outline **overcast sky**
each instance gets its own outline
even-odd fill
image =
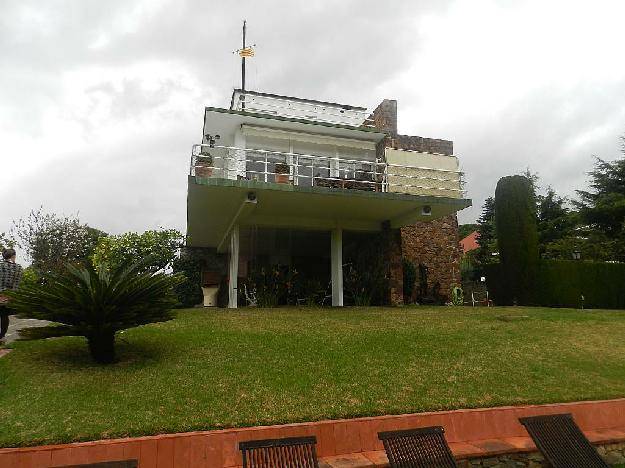
[[[39,207],[62,214],[79,214],[82,221],[111,233],[166,227],[186,229],[186,184],[191,144],[200,142],[204,106],[228,106],[232,89],[239,84],[240,61],[232,52],[240,46],[241,20],[248,19],[248,39],[257,45],[255,58],[248,61],[248,89],[365,106],[372,109],[384,98],[398,99],[400,133],[452,140],[466,176],[468,193],[475,206],[460,213],[460,222],[474,222],[485,198],[493,193],[498,178],[530,169],[540,174],[542,186],[550,185],[564,195],[584,186],[594,154],[610,160],[619,156],[619,135],[625,134],[625,1],[478,1],[242,1],[94,0],[54,1],[0,0],[0,232],[8,230],[12,221]]]

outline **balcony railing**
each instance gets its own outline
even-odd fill
[[[304,102],[290,98],[278,96],[259,96],[255,93],[249,93],[238,91],[238,99],[233,100],[233,109],[238,111],[259,112],[282,116],[282,117],[321,121],[331,123],[355,126],[371,126],[371,120],[367,119],[369,113],[364,109],[360,109],[344,106],[329,104]]]
[[[190,169],[190,175],[202,178],[243,179],[272,183],[282,183],[300,186],[310,186],[383,192],[391,192],[459,198],[463,196],[461,177],[461,172],[441,168],[394,164],[390,164],[379,160],[361,160],[314,155],[224,146],[211,146],[207,144],[193,145]]]

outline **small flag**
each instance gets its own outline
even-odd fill
[[[241,57],[254,57],[254,50],[250,47],[245,47],[247,48],[240,49],[238,52]]]

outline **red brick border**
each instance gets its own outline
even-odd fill
[[[103,440],[90,442],[22,448],[0,448],[0,466],[4,468],[37,468],[137,458],[140,468],[223,468],[241,465],[238,442],[244,440],[310,435],[317,436],[319,457],[342,458],[355,458],[370,461],[370,467],[383,462],[383,455],[377,452],[384,448],[377,438],[378,431],[436,425],[442,425],[455,455],[460,458],[518,451],[536,450],[519,421],[518,417],[567,412],[572,413],[577,423],[592,441],[605,443],[625,440],[625,398],[623,399],[514,407],[485,408],[361,418],[346,420],[332,420],[306,423],[160,435],[134,438]]]

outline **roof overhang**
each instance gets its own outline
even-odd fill
[[[384,222],[390,222],[391,227],[396,228],[422,221],[428,221],[452,214],[471,205],[471,200],[395,193],[384,193],[320,187],[308,187],[243,180],[188,177],[187,227],[188,245],[199,247],[216,247],[222,251],[227,244],[227,237],[233,225],[246,226],[268,226],[282,228],[316,230],[331,230],[339,227],[346,230],[363,231],[380,231]]]
[[[354,127],[317,121],[306,120],[282,117],[277,115],[263,114],[231,110],[220,108],[206,107],[205,111],[204,126],[204,134],[220,135],[219,144],[225,146],[234,146],[234,133],[244,126],[267,127],[275,131],[296,132],[326,136],[331,137],[373,142],[377,143],[383,140],[387,134],[378,130],[365,127]]]

